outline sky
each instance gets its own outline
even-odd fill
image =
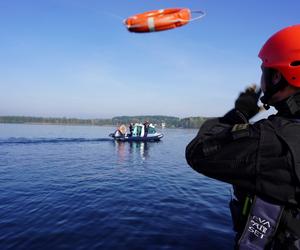
[[[15,115],[54,117],[109,118],[121,115],[166,115],[182,117],[197,116],[221,116],[232,108],[238,95],[247,85],[260,82],[260,60],[257,55],[264,42],[274,33],[287,26],[300,23],[300,0],[223,0],[48,0],[44,1],[36,0],[0,0],[0,115]],[[185,7],[195,10],[205,11],[207,15],[203,18],[173,30],[143,34],[137,34],[128,32],[122,22],[126,17],[147,11],[175,7]]]

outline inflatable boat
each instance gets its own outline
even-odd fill
[[[162,138],[163,138],[163,134],[161,133],[156,132],[155,126],[151,124],[146,125],[144,124],[137,123],[133,125],[132,125],[130,129],[129,133],[127,133],[127,129],[125,125],[121,125],[115,132],[110,134],[109,136],[118,141],[133,141],[137,142],[158,141]]]

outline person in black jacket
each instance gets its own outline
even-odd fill
[[[143,125],[144,127],[144,137],[147,137],[149,129],[149,127],[150,123],[147,121],[145,121]]]
[[[133,123],[130,123],[129,128],[129,136],[132,137],[133,133]]]
[[[248,88],[237,98],[234,108],[222,117],[206,121],[201,127],[197,135],[188,145],[186,149],[186,158],[189,165],[198,172],[212,178],[232,184],[235,196],[230,202],[233,224],[236,235],[236,249],[300,249],[300,130],[300,25],[294,25],[279,31],[269,38],[262,48],[259,54],[262,64],[261,90],[254,86]],[[277,109],[278,113],[253,124],[248,123],[250,119],[259,112],[260,108],[257,104],[262,90],[264,94],[261,100],[266,108],[273,106]]]

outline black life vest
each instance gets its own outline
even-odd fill
[[[299,211],[300,195],[300,121],[296,120],[283,118],[278,116],[272,116],[262,123],[260,128],[261,134],[258,164],[257,168],[259,173],[256,183],[257,197],[246,195],[240,195],[239,200],[232,200],[230,203],[234,227],[237,232],[238,249],[300,249],[300,215]],[[286,164],[287,157],[278,157],[270,158],[270,150],[279,137],[289,157],[290,164]],[[267,200],[263,199],[259,194],[270,194]],[[252,199],[252,204],[250,207],[248,201]],[[277,180],[275,184],[273,180]]]

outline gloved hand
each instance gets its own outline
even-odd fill
[[[250,119],[257,114],[260,110],[260,108],[257,103],[261,94],[261,89],[256,86],[257,85],[253,85],[249,87],[243,92],[241,93],[240,94],[235,103],[235,109],[242,113],[248,121]]]

